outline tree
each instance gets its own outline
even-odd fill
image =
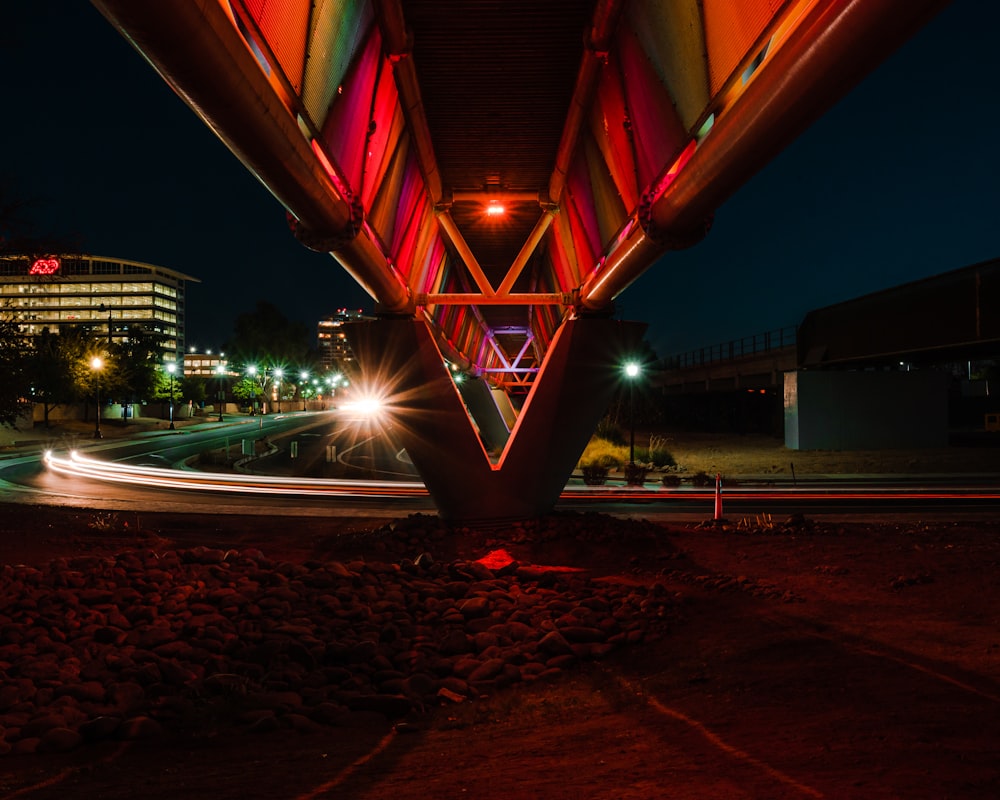
[[[251,405],[263,395],[264,391],[258,382],[249,377],[245,377],[232,385],[231,392],[233,397],[240,401],[241,405]]]
[[[0,318],[0,392],[0,424],[13,425],[30,407],[31,382],[29,357],[30,353],[28,342],[10,313],[4,313]]]
[[[49,427],[49,412],[57,406],[74,402],[83,395],[84,387],[87,383],[88,356],[94,349],[94,340],[92,335],[82,328],[64,327],[58,335],[52,333],[46,327],[34,342],[31,375],[34,400],[42,404],[45,427]]]
[[[126,338],[109,346],[109,353],[114,369],[108,372],[108,390],[135,401],[152,397],[157,385],[159,368],[162,363],[163,347],[156,338],[137,326],[132,326]]]
[[[207,394],[206,379],[199,376],[190,376],[181,378],[178,396],[180,402],[192,401],[194,404],[199,405],[205,400]]]
[[[287,365],[300,366],[309,364],[311,333],[303,323],[290,321],[274,304],[262,300],[258,302],[255,311],[238,315],[234,327],[234,337],[225,344],[225,351],[229,357],[230,363]]]

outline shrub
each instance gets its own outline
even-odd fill
[[[649,446],[644,448],[636,447],[636,461],[648,464],[657,469],[661,469],[671,466],[676,466],[676,462],[672,455],[666,448],[666,439],[654,435],[650,437]]]
[[[702,471],[700,471],[691,476],[691,482],[693,486],[700,487],[714,486],[715,478]]]
[[[581,468],[595,466],[603,467],[608,469],[621,467],[628,459],[628,449],[623,446],[596,436],[591,439],[580,458],[578,465]]]
[[[620,446],[624,446],[628,443],[624,434],[617,425],[610,418],[606,416],[598,424],[594,433],[594,438],[604,440],[612,444]]]

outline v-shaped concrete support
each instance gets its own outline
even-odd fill
[[[566,321],[557,332],[498,463],[493,464],[486,453],[425,322],[413,319],[385,319],[344,326],[365,380],[385,387],[396,433],[425,482],[442,518],[468,522],[531,518],[551,511],[621,378],[623,360],[637,352],[646,325],[600,318],[581,318]]]

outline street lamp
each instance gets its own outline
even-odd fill
[[[246,374],[252,382],[256,383],[257,369],[256,365],[251,364],[246,366]],[[256,395],[256,391],[254,388],[252,398],[251,413],[252,415],[256,414],[258,401],[258,396]],[[260,412],[263,414],[263,407]],[[263,394],[263,386],[261,386],[262,392]]]
[[[219,402],[220,400],[218,422],[224,422],[223,414],[223,410],[225,399],[224,385],[223,381],[224,377],[224,368],[222,364],[218,364],[215,369],[215,371],[219,380]]]
[[[102,439],[103,435],[100,428],[100,416],[101,412],[100,397],[100,372],[103,366],[103,362],[100,357],[94,356],[90,363],[91,368],[95,371],[96,377],[96,398],[95,421],[95,430],[93,436],[96,439]]]
[[[630,455],[629,462],[630,466],[634,466],[635,423],[634,412],[634,388],[635,380],[639,375],[641,371],[640,365],[636,362],[628,362],[625,366],[625,373],[629,379],[629,394],[630,398],[629,407],[630,437]]]
[[[302,384],[302,389],[299,390],[302,396],[302,410],[305,411],[307,410],[306,406],[305,385],[309,377],[309,373],[307,371],[303,371],[300,373],[300,377]]]
[[[174,417],[174,376],[176,369],[176,365],[173,361],[166,365],[166,369],[170,377],[169,414],[169,430],[175,430]]]
[[[280,401],[281,381],[283,375],[283,371],[280,367],[273,370],[273,374],[275,381],[275,389],[276,409],[277,413],[281,413]]]

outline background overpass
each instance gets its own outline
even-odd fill
[[[457,518],[531,515],[551,507],[616,385],[620,362],[638,347],[643,325],[613,322],[614,299],[667,252],[694,244],[707,233],[716,208],[935,12],[945,0],[683,0],[657,4],[626,0],[509,0],[203,0],[93,0],[98,7],[284,206],[292,232],[307,246],[330,254],[373,297],[381,320],[352,330],[353,348],[372,388],[389,399],[406,434],[406,447],[443,514]],[[471,420],[452,380],[457,373],[506,393],[519,414],[506,439],[488,452],[476,431],[502,429],[499,409],[482,404],[490,419]]]
[[[790,326],[666,357],[656,384],[667,393],[782,387],[784,373],[800,369],[861,369],[894,367],[900,365],[927,366],[1000,358],[1000,259],[995,259],[901,285],[808,312],[798,326]]]
[[[1000,259],[995,259],[869,294],[808,312],[799,325],[709,346],[667,358],[655,384],[665,395],[729,395],[742,391],[769,394],[771,401],[740,397],[740,405],[756,404],[741,411],[728,407],[726,402],[704,399],[705,413],[720,417],[743,413],[742,424],[777,429],[779,398],[787,402],[788,377],[800,372],[827,373],[823,380],[834,381],[837,372],[934,370],[958,364],[1000,360]],[[983,412],[1000,410],[984,400],[973,409],[980,420]],[[886,386],[871,384],[865,390],[873,394],[886,391]],[[907,423],[919,428],[928,426],[917,417]],[[675,406],[675,413],[689,413],[682,404]],[[987,397],[985,384],[982,392],[969,392]],[[892,420],[880,420],[883,427]]]

